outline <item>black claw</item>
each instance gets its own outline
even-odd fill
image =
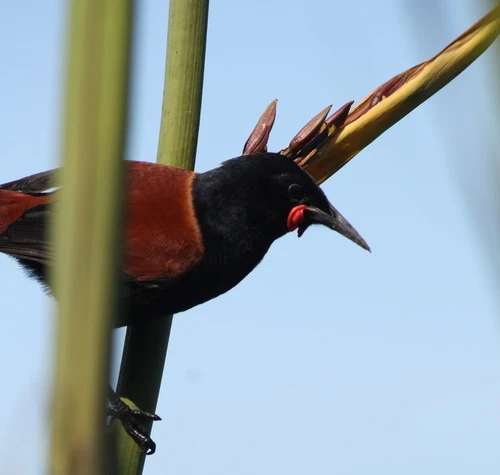
[[[124,429],[139,447],[141,451],[147,455],[151,455],[155,453],[156,449],[156,445],[150,437],[146,428],[142,425],[140,421],[157,421],[162,420],[158,415],[138,409],[133,409],[126,404],[123,400],[119,398],[115,392],[110,387],[109,396],[110,405],[108,409],[108,414],[113,418],[119,419]]]
[[[129,408],[131,413],[132,414],[136,417],[148,420],[156,421],[160,421],[161,417],[156,414],[140,410],[133,409]]]
[[[144,427],[134,419],[134,416],[131,411],[125,419],[120,417],[120,421],[124,429],[135,442],[139,447],[141,451],[147,455],[155,454],[156,448],[156,443],[152,440]]]

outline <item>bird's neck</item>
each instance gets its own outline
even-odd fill
[[[228,178],[224,176],[218,176],[220,169],[197,176],[193,184],[193,192],[196,212],[205,248],[205,254],[218,259],[219,264],[240,265],[246,272],[250,272],[266,253],[274,240],[279,236],[266,222],[260,211],[259,204],[245,189],[236,185]]]

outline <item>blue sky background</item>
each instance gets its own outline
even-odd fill
[[[332,202],[357,227],[373,249],[371,255],[328,229],[312,228],[299,241],[293,233],[277,241],[260,267],[228,294],[175,318],[158,412],[165,420],[155,425],[153,436],[158,444],[157,454],[148,458],[145,473],[186,475],[325,474],[498,474],[500,467],[500,412],[498,288],[498,211],[492,186],[498,151],[498,78],[493,75],[498,52],[497,44],[445,89],[382,136],[322,186]],[[269,150],[281,150],[308,119],[330,103],[337,107],[352,99],[359,100],[387,79],[436,53],[487,12],[487,4],[475,1],[269,1],[246,2],[213,1],[210,8],[206,70],[197,169],[204,171],[239,153],[257,118],[272,99],[279,98],[277,118]],[[64,67],[66,4],[59,0],[10,2],[0,17],[1,104],[0,113],[0,183],[55,166],[59,160],[60,118]],[[14,261],[0,255],[0,297],[1,301],[0,366],[4,388],[0,394],[0,473],[43,474],[50,418],[50,391],[54,321],[52,300],[25,276]],[[132,120],[132,159],[155,160],[161,107],[168,9],[166,0],[142,0],[139,11]]]

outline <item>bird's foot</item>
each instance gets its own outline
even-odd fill
[[[124,429],[139,447],[141,451],[148,455],[154,454],[156,449],[156,444],[150,437],[147,429],[143,424],[148,421],[157,421],[162,420],[158,415],[138,409],[134,409],[129,406],[112,391],[110,391],[108,415],[119,420]]]

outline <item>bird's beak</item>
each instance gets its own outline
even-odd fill
[[[304,210],[304,219],[298,229],[299,238],[310,224],[322,224],[336,231],[345,237],[349,239],[363,248],[371,252],[369,246],[356,230],[334,207],[330,205],[329,213],[325,212],[318,208],[307,206]]]

